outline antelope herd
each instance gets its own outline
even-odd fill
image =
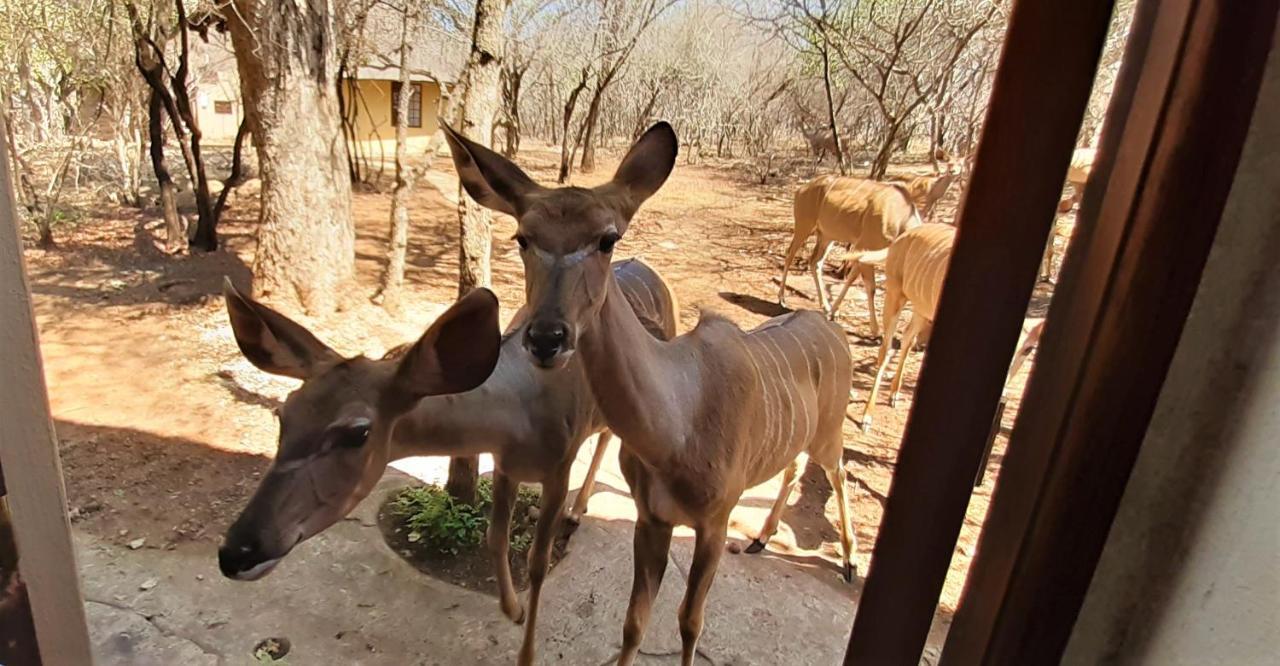
[[[666,566],[674,526],[690,526],[697,536],[678,615],[683,664],[693,664],[708,596],[726,543],[730,513],[746,490],[782,473],[781,489],[747,553],[765,549],[808,459],[823,468],[837,504],[843,578],[852,581],[856,543],[846,493],[843,428],[854,369],[845,330],[831,321],[853,279],[863,278],[872,337],[882,336],[861,426],[868,430],[902,310],[910,302],[912,314],[890,390],[891,404],[900,392],[906,355],[933,320],[949,261],[956,227],[925,221],[960,173],[957,168],[902,184],[820,175],[795,192],[793,238],[785,254],[778,301],[785,303],[789,267],[810,236],[816,237],[808,262],[822,313],[804,310],[783,314],[747,331],[720,317],[704,314],[693,329],[678,336],[676,296],[655,270],[638,260],[614,261],[612,254],[644,202],[662,187],[674,167],[678,144],[670,124],[658,123],[636,140],[610,181],[593,188],[540,186],[512,162],[443,125],[461,185],[477,203],[515,217],[527,301],[500,335],[497,298],[484,288],[471,292],[443,313],[418,340],[376,359],[342,357],[300,325],[226,285],[225,298],[235,339],[246,358],[263,371],[303,380],[280,407],[280,451],[252,498],[227,532],[217,558],[225,576],[246,581],[262,577],[298,544],[340,520],[371,492],[390,461],[409,456],[494,454],[493,509],[486,543],[493,560],[501,610],[525,629],[518,664],[533,664],[539,601],[558,527],[579,522],[610,437],[620,437],[619,465],[636,503],[633,581],[618,664],[635,663]],[[530,591],[526,607],[518,601],[508,561],[509,530],[516,491],[521,482],[541,483],[540,511],[529,556]],[[848,243],[850,268],[837,298],[828,299],[823,262],[834,243]],[[583,442],[599,436],[586,478],[570,509],[565,511],[570,469]],[[1043,319],[1029,320],[1008,377],[1012,378],[1039,338]],[[885,271],[884,319],[876,321],[874,272]],[[1089,167],[1073,163],[1073,206]]]

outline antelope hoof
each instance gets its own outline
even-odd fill
[[[581,522],[581,515],[577,515],[573,513],[566,513],[563,518],[560,530],[560,537],[564,538],[568,538],[574,534],[580,526]]]
[[[766,543],[758,539],[753,539],[752,543],[744,551],[749,554],[755,554],[763,551],[766,547]]]
[[[518,625],[523,625],[526,615],[525,609],[522,604],[517,604],[516,608],[507,614],[508,618]]]
[[[857,571],[856,567],[851,562],[845,562],[842,575],[844,580],[847,584],[851,584],[855,575],[856,575]]]
[[[896,408],[898,401],[898,396],[895,394],[890,396],[889,404],[891,408]]]
[[[861,425],[861,429],[863,433],[868,433],[871,431],[873,424],[873,417],[869,414],[864,416]]]

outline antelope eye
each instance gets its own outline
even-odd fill
[[[528,242],[527,238],[522,235],[518,234],[514,237],[517,243],[521,250],[526,250],[528,247]]]
[[[335,435],[335,442],[338,447],[345,448],[361,448],[366,442],[371,430],[371,423],[367,420],[361,419],[351,424],[338,429]]]
[[[599,242],[599,251],[606,254],[612,252],[617,242],[620,238],[619,234],[611,232],[602,236]]]

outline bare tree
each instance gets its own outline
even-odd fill
[[[591,172],[595,167],[596,132],[600,117],[601,103],[604,95],[628,61],[640,39],[659,16],[674,4],[676,0],[599,0],[598,37],[595,42],[599,50],[597,70],[584,124],[582,143],[583,148],[581,166],[583,172]]]
[[[420,15],[411,2],[406,2],[402,9],[403,20],[399,48],[399,91],[394,101],[396,108],[395,185],[392,198],[387,262],[375,300],[389,311],[398,313],[405,270],[409,216],[408,201],[412,189],[415,174],[408,163],[407,136],[409,105],[412,92],[410,77],[410,64],[416,30]]]
[[[830,41],[849,75],[869,95],[880,115],[881,127],[879,146],[870,168],[870,178],[883,178],[895,150],[903,141],[902,135],[912,121],[913,115],[948,83],[956,63],[965,52],[974,37],[1000,14],[1000,5],[992,0],[915,0],[892,2],[874,1],[856,4],[835,14],[829,28],[839,32],[841,38]]]
[[[133,33],[137,68],[167,115],[179,143],[190,178],[197,209],[197,226],[191,237],[191,247],[205,251],[214,251],[218,248],[214,200],[211,195],[201,147],[202,136],[192,107],[188,80],[190,57],[190,29],[184,0],[174,0],[175,19],[171,34],[159,21],[155,11],[160,8],[153,5],[145,23],[135,1],[127,0],[125,6],[128,12]],[[163,205],[166,227],[170,233],[168,244],[171,251],[178,249],[180,243],[171,235],[182,225],[170,217],[170,207]],[[178,38],[177,63],[172,68],[166,60],[167,42],[172,35]],[[153,136],[152,158],[153,168],[157,164],[155,156],[157,149]],[[176,216],[176,208],[171,213]]]
[[[500,101],[500,79],[502,64],[504,14],[509,0],[476,0],[470,54],[463,76],[464,95],[460,116],[461,130],[471,139],[487,146],[492,144],[492,132]],[[458,209],[459,217],[459,297],[478,287],[491,285],[490,261],[492,226],[491,213],[477,204],[460,189]],[[455,499],[474,504],[479,465],[477,456],[451,459],[446,489]]]
[[[256,295],[282,304],[299,306],[315,316],[334,311],[338,296],[354,274],[354,230],[351,213],[350,176],[338,105],[338,57],[335,36],[335,0],[314,0],[303,7],[245,0],[234,0],[228,10],[228,21],[238,65],[246,115],[258,152],[262,183],[258,247],[253,268]]]

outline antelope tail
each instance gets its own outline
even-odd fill
[[[859,263],[876,267],[883,268],[887,259],[888,247],[881,250],[852,252],[846,255],[845,260],[850,263]]]

